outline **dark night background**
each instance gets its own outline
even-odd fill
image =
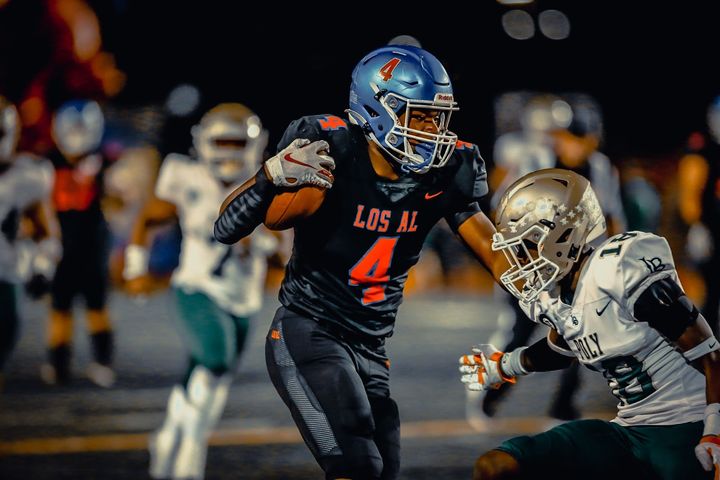
[[[182,81],[199,85],[206,105],[231,100],[245,102],[259,114],[271,133],[271,142],[276,141],[289,121],[305,114],[341,113],[346,106],[351,70],[366,53],[399,34],[414,35],[444,63],[452,78],[461,109],[451,126],[463,139],[480,144],[487,157],[495,136],[493,124],[493,99],[500,93],[517,89],[540,90],[559,93],[584,91],[598,98],[605,115],[606,141],[604,148],[613,158],[666,154],[681,149],[690,131],[703,128],[707,103],[720,92],[720,83],[716,65],[718,18],[707,2],[613,2],[592,0],[564,2],[539,0],[521,8],[536,18],[541,11],[556,7],[568,15],[572,28],[568,40],[553,41],[537,33],[531,40],[513,40],[503,32],[500,17],[511,8],[493,1],[420,3],[360,2],[325,3],[297,2],[293,4],[207,1],[181,2],[134,0],[91,0],[101,23],[104,49],[115,54],[118,65],[129,77],[125,88],[113,102],[127,106],[162,102],[170,89]],[[1,49],[23,54],[7,44]]]

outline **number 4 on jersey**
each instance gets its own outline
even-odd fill
[[[399,237],[380,237],[375,242],[349,272],[349,284],[361,286],[363,290],[362,304],[366,305],[378,302],[385,299],[385,285],[389,279],[388,271],[392,261],[393,253]]]

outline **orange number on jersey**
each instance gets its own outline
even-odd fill
[[[382,76],[384,81],[387,82],[393,76],[392,73],[397,66],[401,60],[398,58],[393,58],[384,65],[379,71],[380,75]]]
[[[379,237],[371,247],[349,272],[349,284],[363,286],[363,296],[362,301],[363,305],[379,302],[385,299],[385,284],[389,279],[388,271],[392,260],[393,253],[399,237]]]

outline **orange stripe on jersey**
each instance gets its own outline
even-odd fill
[[[457,141],[456,142],[456,149],[460,150],[463,149],[472,149],[475,145],[471,143],[459,140]]]
[[[335,116],[328,116],[323,119],[318,119],[320,126],[323,130],[337,130],[341,128],[347,129],[347,125],[345,121],[339,117]]]

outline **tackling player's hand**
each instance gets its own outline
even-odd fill
[[[715,468],[715,474],[714,478],[717,480],[720,476],[720,436],[716,435],[704,435],[701,439],[697,446],[695,448],[695,454],[705,471],[711,471]]]
[[[328,143],[323,140],[312,142],[307,139],[295,139],[292,143],[276,155],[265,162],[265,170],[274,185],[284,187],[294,187],[304,185],[313,185],[325,188],[331,188],[334,178],[331,172],[335,167],[334,159],[328,155],[329,147]]]
[[[706,406],[704,413],[704,424],[703,435],[698,444],[694,449],[696,457],[704,469],[709,472],[715,469],[714,480],[720,480],[720,403],[711,403]]]
[[[481,344],[473,347],[471,355],[464,355],[459,359],[461,376],[461,380],[466,386],[467,390],[477,391],[495,389],[499,388],[504,383],[516,383],[515,377],[505,375],[500,366],[500,363],[505,353],[498,350],[491,344]]]

